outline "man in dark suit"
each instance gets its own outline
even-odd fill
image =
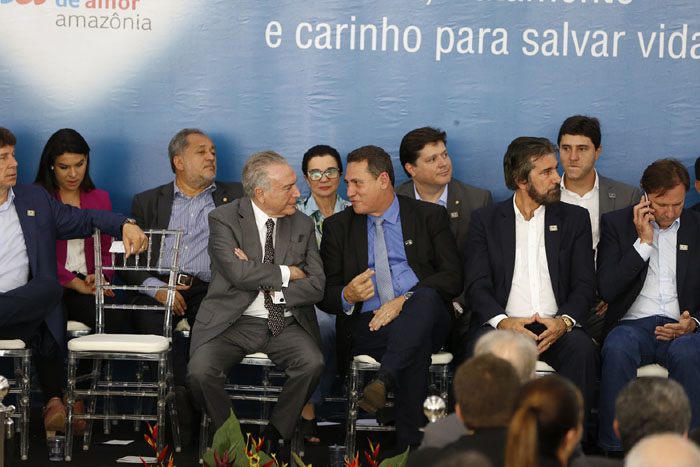
[[[593,301],[595,289],[595,275],[589,215],[583,208],[560,202],[560,182],[554,145],[545,138],[519,137],[510,144],[504,158],[504,171],[507,187],[515,191],[513,198],[473,212],[469,230],[467,256],[465,271],[467,299],[477,320],[472,342],[484,333],[495,328],[515,331],[529,336],[537,342],[541,359],[579,386],[583,394],[586,410],[590,409],[594,393],[598,364],[598,352],[591,339],[578,324],[584,322]]]
[[[405,172],[411,179],[398,186],[395,190],[397,194],[441,205],[448,211],[450,228],[455,237],[460,255],[464,258],[465,244],[472,211],[493,204],[490,191],[468,185],[452,177],[452,162],[446,147],[446,132],[430,127],[424,127],[410,131],[403,137],[400,147],[400,160]],[[456,320],[450,340],[449,348],[455,356],[455,361],[459,363],[465,358],[462,351],[465,347],[462,341],[466,338],[470,321],[470,315],[463,293],[453,301]]]
[[[318,305],[323,311],[337,315],[338,365],[344,372],[352,355],[368,354],[382,363],[376,379],[365,388],[360,407],[372,414],[384,406],[388,389],[393,387],[396,395],[397,440],[400,449],[420,443],[419,427],[423,424],[422,404],[427,392],[427,375],[432,353],[440,349],[449,331],[451,322],[451,301],[462,289],[462,270],[454,238],[450,230],[446,211],[439,206],[395,195],[393,188],[394,178],[390,156],[380,147],[364,146],[349,153],[345,179],[348,184],[347,194],[353,208],[336,214],[325,220],[321,249],[327,281],[323,301]]]
[[[700,195],[700,157],[698,157],[695,162],[694,166],[695,176],[696,180],[694,184],[695,189]],[[700,212],[700,202],[694,205],[689,209],[691,209],[697,212]]]
[[[601,153],[601,133],[600,124],[597,118],[577,115],[566,119],[560,128],[558,138],[560,161],[564,172],[561,183],[561,201],[587,208],[591,220],[593,248],[597,249],[600,236],[600,215],[638,203],[641,196],[640,189],[600,175],[594,166]],[[588,334],[598,342],[602,342],[603,317],[608,305],[603,301],[597,300],[585,323]]]
[[[666,367],[670,377],[682,384],[690,399],[692,410],[691,429],[700,426],[700,321],[700,216],[695,211],[683,209],[686,193],[690,185],[688,172],[678,160],[664,159],[653,163],[645,170],[640,184],[647,196],[637,205],[609,213],[602,217],[598,261],[598,290],[601,298],[610,304],[605,319],[605,338],[602,349],[603,366],[601,379],[600,430],[599,443],[607,451],[620,451],[622,447],[612,428],[615,398],[622,388],[635,377],[638,366],[656,362]]]
[[[9,130],[0,127],[0,265],[0,339],[21,339],[32,349],[40,386],[45,397],[44,422],[47,431],[63,430],[65,423],[65,408],[61,399],[61,382],[65,376],[63,372],[63,349],[66,323],[60,305],[62,289],[57,277],[56,262],[56,239],[84,238],[91,236],[95,227],[113,236],[122,236],[127,256],[145,249],[148,241],[142,231],[130,220],[121,215],[102,210],[78,209],[59,202],[41,187],[29,185],[16,185],[18,164],[15,155],[16,138]]]
[[[246,197],[215,209],[209,216],[210,235],[209,252],[212,262],[212,280],[207,294],[200,307],[192,334],[191,357],[188,369],[188,385],[196,401],[210,415],[215,429],[221,426],[229,416],[231,404],[224,387],[227,372],[247,354],[263,351],[277,365],[285,370],[287,378],[263,435],[272,450],[280,438],[290,439],[303,407],[315,388],[323,368],[320,334],[313,305],[322,299],[324,284],[323,268],[316,244],[314,223],[308,216],[296,210],[295,205],[299,192],[296,186],[296,175],[283,157],[271,151],[254,154],[244,165],[242,176]]]
[[[454,393],[457,401],[456,413],[468,432],[455,441],[440,448],[433,447],[420,449],[409,456],[407,463],[408,467],[424,467],[436,465],[446,458],[458,451],[466,451],[475,450],[485,455],[495,467],[503,466],[508,427],[515,405],[521,384],[517,371],[509,362],[491,354],[484,354],[470,359],[458,368],[454,377]]]

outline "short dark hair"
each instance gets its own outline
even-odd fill
[[[688,190],[690,186],[690,179],[689,174],[685,166],[677,160],[672,158],[667,158],[658,160],[654,162],[646,168],[641,179],[640,183],[642,190],[650,194],[657,194],[662,195],[667,191],[672,189],[681,183]]]
[[[556,148],[552,142],[545,138],[531,137],[518,137],[510,143],[505,154],[503,163],[506,186],[510,189],[514,191],[518,189],[517,183],[528,180],[530,172],[534,167],[534,161],[546,155],[556,153]]]
[[[55,195],[59,191],[59,186],[55,175],[54,168],[55,160],[60,156],[66,153],[72,153],[84,155],[86,159],[86,168],[84,177],[80,185],[80,190],[87,192],[94,190],[95,186],[89,175],[90,158],[89,155],[90,151],[90,147],[80,133],[73,129],[65,128],[57,131],[49,138],[43,150],[40,161],[36,177],[34,183],[42,186],[50,193]]]
[[[189,143],[187,137],[192,134],[200,134],[209,137],[205,132],[197,128],[186,128],[179,131],[170,141],[168,147],[168,153],[171,166],[172,172],[176,174],[176,168],[174,162],[174,157],[177,155],[182,155],[182,153]]]
[[[459,406],[465,426],[470,428],[503,427],[507,426],[511,418],[521,382],[515,368],[507,361],[490,354],[484,354],[473,357],[461,365],[456,371],[453,382],[455,397]]]
[[[418,157],[418,152],[422,150],[428,143],[436,143],[440,141],[446,144],[446,132],[430,127],[423,127],[411,131],[404,136],[401,142],[399,152],[401,165],[408,176],[411,177],[410,173],[405,168],[405,164],[408,163],[414,165]]]
[[[578,115],[567,118],[561,126],[558,135],[557,144],[560,145],[562,137],[566,134],[573,135],[582,135],[590,138],[596,150],[600,147],[601,141],[601,134],[600,123],[598,118]]]
[[[695,162],[695,175],[696,181],[700,181],[700,157],[698,157]]]
[[[347,163],[366,161],[369,173],[376,179],[385,171],[389,176],[392,187],[395,183],[393,168],[390,155],[383,149],[377,146],[372,145],[368,145],[356,149],[349,153],[347,157]]]
[[[303,155],[302,164],[302,172],[305,176],[307,174],[308,164],[311,159],[315,157],[330,155],[335,159],[337,163],[341,174],[342,172],[342,161],[340,155],[336,149],[328,145],[316,145],[311,148]]]
[[[631,381],[618,395],[615,402],[615,418],[617,419],[623,448],[628,451],[641,439],[649,435],[667,432],[683,434],[689,430],[691,415],[690,402],[682,386],[677,382],[671,379],[658,377],[642,377]]]
[[[14,134],[8,129],[0,126],[0,147],[11,146],[16,146],[16,138]]]

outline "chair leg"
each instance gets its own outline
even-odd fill
[[[83,450],[88,450],[91,442],[93,424],[93,420],[92,416],[94,416],[96,412],[97,397],[95,395],[91,395],[88,399],[86,414],[87,416],[86,426],[83,438]],[[91,377],[90,386],[92,391],[96,390],[100,378],[101,366],[101,360],[97,359],[93,359],[93,369]],[[105,371],[111,371],[111,367],[105,364]]]
[[[105,365],[105,382],[109,391],[112,389],[112,365],[111,361],[107,361]],[[106,417],[112,414],[112,397],[108,395],[104,397],[103,402],[104,406],[103,411]],[[111,432],[111,420],[107,418],[103,420],[103,431],[105,435],[109,435]]]
[[[209,418],[205,411],[203,411],[202,416],[200,428],[199,443],[199,460],[200,464],[203,463],[203,457],[206,452],[208,448],[209,422]]]
[[[168,357],[167,362],[165,378],[167,391],[166,396],[171,422],[171,429],[175,448],[175,452],[181,452],[182,448],[181,438],[179,429],[179,425],[175,394],[174,390],[173,375],[171,369],[172,362]]]
[[[75,382],[77,366],[77,360],[73,353],[69,351],[68,360],[67,396],[66,417],[66,424],[65,433],[66,435],[64,461],[72,461],[73,437],[73,415],[75,399]]]
[[[136,379],[138,390],[141,390],[141,386],[143,383],[143,373],[146,363],[144,362],[140,362],[137,364]],[[137,396],[135,402],[135,415],[142,415],[142,396]],[[134,423],[134,431],[140,432],[141,422],[137,420]]]
[[[167,398],[167,384],[165,380],[166,372],[166,364],[165,357],[161,357],[158,363],[158,374],[157,383],[158,387],[157,408],[157,421],[158,431],[156,440],[157,444],[158,452],[161,453],[165,445],[165,418]]]
[[[300,458],[304,456],[304,439],[301,428],[301,418],[297,423],[292,437],[291,444],[291,452],[297,454]]]
[[[28,454],[29,425],[30,405],[31,381],[31,359],[30,352],[26,352],[21,359],[21,375],[15,380],[20,382],[20,395],[19,402],[21,414],[20,427],[20,455],[22,460],[28,460]]]
[[[346,454],[350,459],[354,456],[356,440],[356,423],[358,415],[359,387],[359,369],[351,362],[349,374],[347,375],[348,393],[346,424],[346,431],[345,446]]]

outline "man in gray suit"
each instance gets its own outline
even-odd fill
[[[566,119],[559,129],[558,142],[561,165],[564,171],[561,183],[561,201],[586,208],[589,212],[592,230],[593,246],[596,251],[600,235],[600,218],[602,214],[638,203],[641,196],[640,189],[600,175],[594,167],[601,153],[601,132],[598,118],[576,115]],[[603,326],[603,316],[607,309],[607,303],[598,300],[586,323],[588,333],[595,341],[600,342]]]
[[[209,213],[210,236],[208,249],[212,266],[212,277],[208,292],[201,304],[193,330],[187,380],[193,399],[210,415],[215,429],[221,426],[229,416],[231,404],[224,387],[227,372],[247,354],[263,351],[277,365],[285,370],[287,378],[263,435],[268,449],[274,449],[279,439],[290,439],[302,409],[316,386],[324,365],[320,345],[320,335],[313,304],[322,300],[325,283],[322,264],[316,244],[313,221],[294,207],[299,194],[296,184],[297,176],[283,157],[271,150],[252,155],[243,168],[242,181],[246,197],[220,207]]]
[[[472,212],[482,207],[492,205],[493,201],[490,191],[472,186],[452,178],[452,163],[446,147],[446,132],[430,127],[424,127],[410,131],[403,137],[400,147],[400,160],[405,172],[411,179],[398,186],[395,190],[397,194],[441,205],[447,209],[451,230],[456,240],[457,246],[463,262],[468,228]],[[464,295],[460,294],[453,302],[456,318],[451,335],[447,345],[454,354],[457,364],[465,358],[464,351],[466,347],[462,342],[466,337],[470,323],[470,313],[468,312]]]

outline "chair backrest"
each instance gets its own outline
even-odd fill
[[[133,255],[127,260],[123,253],[111,252],[111,265],[102,265],[101,232],[96,228],[93,235],[94,239],[95,272],[96,330],[98,334],[104,332],[104,309],[117,309],[153,311],[164,311],[163,335],[168,338],[172,338],[172,311],[175,298],[177,276],[179,269],[179,261],[181,249],[182,229],[175,230],[153,229],[144,231],[148,239],[148,247],[145,252]],[[168,275],[168,283],[162,286],[128,285],[118,285],[107,283],[103,280],[102,270],[154,272],[160,275]],[[166,304],[162,305],[137,305],[114,303],[105,303],[104,294],[106,290],[122,290],[139,292],[165,290],[167,294]],[[121,243],[112,238],[112,251]],[[169,246],[166,252],[166,242]]]

